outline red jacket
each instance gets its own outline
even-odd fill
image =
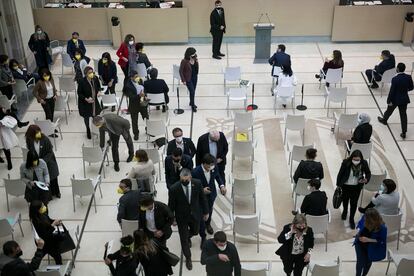
[[[124,42],[120,44],[120,46],[116,53],[116,54],[119,58],[118,63],[122,69],[123,68],[127,65],[128,62],[123,59],[123,57],[127,59],[128,59],[129,55],[128,45]]]

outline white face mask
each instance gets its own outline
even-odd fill
[[[352,159],[352,163],[356,166],[359,165],[361,161],[357,160],[359,161],[353,160]]]
[[[307,190],[311,191],[309,190],[311,190],[311,186],[307,186]]]
[[[39,30],[38,29],[37,34],[41,35],[39,34],[42,34],[42,32],[43,31]]]
[[[210,171],[213,171],[215,167],[215,165],[211,165],[210,167]]]
[[[383,194],[387,192],[386,188],[382,183],[380,186],[380,193]]]
[[[217,248],[221,251],[225,251],[227,247],[227,244],[223,246],[217,246]]]
[[[176,140],[176,142],[181,143],[183,140],[183,138],[184,137],[180,136],[175,138]]]
[[[129,41],[129,45],[133,45],[134,43],[134,41]]]

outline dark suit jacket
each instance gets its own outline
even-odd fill
[[[297,183],[299,178],[308,179],[318,178],[320,180],[324,178],[324,173],[322,164],[319,162],[311,160],[302,160],[299,164],[294,174],[293,178],[295,183]]]
[[[173,213],[176,219],[177,223],[185,223],[189,221],[191,217],[196,221],[200,221],[202,215],[208,214],[209,210],[207,202],[200,181],[196,179],[192,179],[190,184],[192,189],[191,194],[191,203],[189,204],[183,189],[181,182],[177,182],[169,188],[169,200],[168,205]]]
[[[67,41],[67,53],[73,60],[74,58],[75,52],[78,47],[82,52],[83,56],[86,54],[86,49],[84,45],[84,42],[80,39],[78,39],[78,46],[77,48],[75,44],[71,39]],[[89,60],[86,61],[89,63]]]
[[[2,259],[6,259],[10,261],[4,265],[0,272],[2,276],[33,276],[35,271],[39,268],[44,255],[43,251],[41,249],[37,249],[30,263],[26,263],[23,259],[19,258],[11,258],[6,256],[2,254],[0,256],[0,264],[2,261]]]
[[[212,171],[210,171],[210,179],[209,183],[207,183],[202,166],[203,165],[198,165],[192,172],[192,177],[197,179],[201,181],[203,188],[209,187],[211,192],[210,194],[206,195],[206,197],[210,197],[210,199],[214,201],[217,195],[217,190],[215,184],[216,181],[219,189],[221,185],[225,185],[218,172],[217,168],[216,168]]]
[[[49,138],[42,134],[42,136],[39,142],[39,158],[43,159],[46,162],[49,173],[50,180],[53,180],[57,178],[59,174],[58,164],[57,163],[53,149],[53,146],[50,141]],[[34,142],[32,141],[26,141],[26,145],[28,150],[31,151],[35,151]]]
[[[187,138],[183,137],[184,149],[183,153],[190,156],[192,159],[196,153],[196,148],[194,144],[190,138]],[[177,147],[175,140],[174,138],[173,140],[172,140],[168,142],[167,151],[167,155],[171,155],[172,153]]]
[[[202,250],[200,263],[201,262],[202,265],[206,265],[206,271],[208,275],[227,276],[232,276],[234,271],[234,276],[241,276],[241,267],[240,260],[237,249],[233,243],[227,241],[227,246],[224,251],[220,251],[215,244],[213,239],[208,239],[204,244]],[[223,262],[218,258],[218,254],[225,254],[229,258],[230,262]]]
[[[316,190],[305,196],[301,206],[301,213],[314,216],[319,216],[327,214],[327,197],[325,192],[323,191]]]
[[[376,65],[374,69],[377,73],[382,75],[384,72],[390,69],[395,68],[395,59],[394,55],[391,55],[389,58],[382,61],[377,65]]]
[[[100,90],[101,88],[100,83],[98,78],[96,77],[93,78],[93,82],[95,89],[96,94],[95,95],[95,102],[91,104],[91,103],[86,102],[86,98],[92,97],[92,89],[90,84],[86,77],[85,77],[79,81],[78,86],[77,92],[78,96],[78,104],[79,112],[82,117],[92,117],[93,115],[93,106],[91,105],[95,104],[95,115],[99,115],[101,111],[101,107],[97,99],[96,95]]]
[[[200,165],[205,154],[210,153],[209,146],[209,133],[206,133],[199,137],[197,145],[196,164],[197,166]],[[223,160],[221,164],[224,165],[226,164],[226,156],[228,152],[228,144],[225,136],[224,133],[220,132],[220,137],[218,141],[217,142],[217,154],[216,158],[220,158]]]
[[[102,59],[100,59],[98,63],[98,73],[101,78],[105,84],[106,84],[112,80],[114,80],[113,83],[114,84],[118,83],[117,70],[115,62],[111,61],[106,64],[107,65],[103,64]]]
[[[136,62],[139,63],[144,63],[147,69],[151,66],[151,62],[149,61],[148,56],[144,53],[137,53],[137,55]]]
[[[411,76],[407,74],[403,73],[399,73],[392,79],[391,84],[390,91],[387,100],[387,104],[391,103],[394,105],[405,105],[411,102],[408,93],[409,91],[413,90],[413,80]]]
[[[288,65],[290,66],[291,64],[291,60],[290,55],[289,55],[284,52],[275,52],[272,57],[270,57],[268,61],[271,66],[272,64],[272,76],[273,74],[274,66],[281,67]]]
[[[169,90],[168,86],[164,80],[162,79],[151,79],[144,82],[144,89],[146,94],[159,94],[163,93],[164,95],[165,101],[168,105],[169,101],[169,97],[168,94]]]
[[[140,196],[140,192],[136,190],[131,190],[121,196],[119,200],[118,212],[117,217],[118,222],[121,223],[122,219],[129,220],[138,220],[139,218],[139,212],[140,208],[139,204]]]
[[[102,149],[105,145],[105,132],[111,133],[119,136],[123,134],[125,132],[129,132],[130,126],[130,122],[122,117],[113,113],[107,113],[109,114],[104,114],[103,116],[105,120],[105,124],[101,127],[99,128],[100,136],[100,146]]]
[[[372,125],[371,125],[368,123],[363,123],[365,124],[358,125],[355,129],[353,133],[352,140],[354,142],[362,144],[369,143],[372,133]]]
[[[211,13],[210,16],[210,33],[215,34],[221,32],[225,33],[226,27],[225,20],[225,16],[224,9],[222,9],[221,16],[215,8]],[[224,30],[222,30],[221,31],[220,26],[224,26]]]
[[[351,171],[352,161],[347,159],[344,159],[342,163],[339,172],[338,172],[336,185],[340,187],[344,185],[348,179]],[[361,174],[365,174],[365,177],[369,183],[369,181],[371,176],[371,172],[367,161],[365,160],[361,160]]]
[[[172,155],[168,155],[165,159],[164,165],[165,169],[165,173],[167,188],[169,188],[175,183],[180,180],[179,173],[180,175],[181,170],[176,170],[174,165],[173,162]],[[182,168],[186,168],[190,170],[194,169],[193,168],[193,162],[191,157],[185,154],[183,154],[181,160],[180,165],[181,163]]]
[[[287,234],[291,229],[291,224],[288,224],[284,226],[283,230],[278,237],[278,242],[282,244],[282,245],[275,253],[280,256],[281,259],[287,258],[292,255],[291,254],[293,245],[293,235],[287,240],[286,241],[285,234]],[[304,254],[306,254],[307,253],[309,248],[313,248],[314,244],[314,237],[313,232],[311,227],[308,227],[306,234],[305,236],[304,234]]]
[[[137,93],[137,90],[133,84],[131,79],[128,79],[125,83],[123,89],[123,93],[127,96],[129,100],[128,107],[128,111],[131,113],[136,113],[147,114],[146,109],[147,111],[147,106],[141,106],[140,101],[140,97]]]
[[[157,230],[161,230],[164,233],[163,238],[165,239],[169,239],[172,233],[171,225],[172,225],[174,218],[174,216],[171,211],[166,204],[163,203],[155,200],[154,205],[154,214],[155,226]],[[139,212],[139,228],[144,230],[145,232],[149,231],[146,227],[146,212],[141,210]]]

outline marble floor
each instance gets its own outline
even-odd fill
[[[340,211],[332,208],[331,199],[335,186],[335,181],[344,153],[343,140],[348,135],[340,132],[338,144],[330,129],[333,123],[332,112],[328,117],[324,102],[324,88],[320,89],[314,76],[319,70],[324,60],[335,49],[341,50],[345,64],[343,87],[348,87],[347,113],[367,112],[371,117],[374,130],[373,141],[374,146],[371,164],[372,173],[380,173],[386,170],[389,177],[396,180],[401,196],[401,208],[404,215],[400,240],[400,252],[414,253],[413,246],[414,233],[413,220],[414,187],[413,183],[414,153],[414,107],[409,106],[408,111],[409,126],[406,140],[401,140],[398,111],[390,118],[388,127],[378,123],[376,118],[386,107],[386,96],[380,97],[380,90],[369,90],[362,72],[378,63],[381,50],[388,49],[396,56],[397,62],[405,62],[410,73],[414,57],[413,49],[397,43],[343,44],[322,43],[286,43],[287,51],[292,57],[292,66],[299,83],[296,89],[296,104],[299,104],[302,84],[304,88],[304,103],[309,108],[305,111],[296,111],[295,114],[304,114],[306,118],[305,144],[314,144],[318,151],[318,159],[324,165],[325,175],[321,189],[327,191],[332,218],[329,228],[327,253],[323,237],[317,238],[312,262],[334,261],[339,255],[341,262],[341,275],[354,275],[355,254],[352,244],[353,231],[349,228],[348,223],[340,220]],[[170,90],[169,135],[174,127],[183,127],[185,137],[191,136],[195,143],[199,136],[211,129],[219,129],[225,133],[230,143],[229,158],[231,154],[231,138],[233,134],[233,112],[240,112],[243,108],[241,103],[230,102],[230,112],[226,112],[226,99],[223,82],[223,71],[226,66],[241,66],[242,78],[249,80],[255,85],[255,102],[260,108],[254,112],[254,137],[257,142],[255,150],[254,173],[257,177],[257,210],[261,214],[260,237],[260,252],[256,253],[255,237],[237,237],[236,244],[243,263],[272,262],[271,275],[284,275],[280,259],[274,253],[279,246],[276,239],[284,224],[289,223],[294,205],[291,194],[288,159],[290,147],[303,144],[298,133],[288,131],[286,147],[283,140],[285,114],[292,114],[292,109],[278,106],[275,114],[270,89],[271,85],[270,68],[269,64],[253,64],[254,44],[233,44],[223,45],[223,51],[227,56],[221,60],[211,59],[211,45],[191,45],[197,49],[200,66],[199,81],[196,94],[197,113],[191,114],[186,90],[180,86],[181,105],[185,110],[184,114],[176,115],[171,111],[177,107],[176,91]],[[66,125],[63,112],[55,112],[62,122],[63,139],[58,138],[56,152],[60,170],[59,181],[63,198],[51,202],[49,206],[50,217],[62,219],[69,228],[85,226],[72,276],[94,276],[109,275],[109,271],[102,260],[105,241],[114,240],[116,248],[122,233],[116,219],[118,196],[116,192],[118,181],[124,177],[132,165],[125,162],[128,153],[124,140],[120,140],[121,172],[114,172],[112,161],[106,169],[106,177],[102,181],[103,198],[97,196],[97,213],[93,210],[87,215],[89,198],[75,199],[76,212],[73,212],[70,177],[83,177],[81,146],[93,144],[86,137],[83,122],[78,113],[74,90],[69,95],[71,112]],[[159,69],[159,78],[164,78],[172,90],[172,64],[179,64],[187,45],[170,45],[166,46],[148,46],[145,50],[154,66]],[[22,246],[25,260],[30,258],[35,250],[28,215],[27,205],[23,198],[10,198],[11,212],[7,212],[3,181],[0,190],[3,197],[0,202],[0,217],[10,216],[17,212],[22,212],[24,237],[17,231],[15,238]],[[230,184],[228,195],[217,198],[213,219],[214,229],[224,229],[231,241],[233,237],[229,219],[232,205]],[[20,148],[14,148],[12,152],[14,169],[8,172],[5,164],[0,164],[0,178],[16,178],[20,175],[18,169],[23,160]],[[194,268],[190,273],[184,266],[182,275],[204,275],[205,268],[200,265],[199,237],[193,239],[193,254]],[[32,101],[24,115],[24,120],[44,119],[43,109],[36,101]],[[87,56],[97,58],[106,50],[115,58],[115,50],[107,46],[87,45]],[[168,197],[162,168],[161,181],[157,183],[157,199],[166,203]],[[66,67],[62,73],[61,60],[58,56],[52,69],[55,79],[63,73],[67,77],[71,76],[71,69]],[[253,212],[251,200],[237,199],[235,206],[236,213],[242,211]],[[180,253],[179,237],[176,228],[167,246],[176,254]],[[384,275],[387,262],[374,263],[369,275]],[[135,148],[146,148],[144,122],[140,121],[141,136],[139,141],[134,141]],[[99,170],[98,165],[86,166],[88,178],[95,176]],[[16,130],[23,147],[26,128]],[[389,248],[396,250],[396,236],[389,238]],[[165,118],[163,114],[153,111],[150,118]],[[246,169],[244,162],[235,161],[239,170]],[[122,88],[119,83],[115,89],[120,97]],[[229,160],[226,172],[230,178],[231,164]],[[336,104],[330,111],[343,112]],[[118,68],[120,83],[124,80],[122,71]],[[371,198],[368,192],[363,200],[364,205]],[[65,254],[64,259],[69,260],[71,254]],[[395,267],[391,265],[390,271],[395,274]],[[179,275],[178,265],[173,274]],[[248,105],[252,101],[249,93]],[[387,95],[388,87],[383,92]]]

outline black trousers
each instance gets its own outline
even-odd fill
[[[86,116],[84,118],[83,116],[85,126],[86,128],[87,134],[90,134],[90,125],[89,118],[91,117]]]
[[[58,178],[54,178],[56,179],[50,180],[50,191],[52,196],[60,196],[60,191],[58,183]]]
[[[389,105],[388,104],[387,109],[384,114],[384,119],[387,121],[392,114],[394,110],[398,107],[400,116],[401,123],[402,133],[406,133],[407,131],[407,104],[403,105]]]
[[[53,122],[54,116],[55,101],[53,97],[52,98],[46,99],[44,99],[45,103],[43,104],[41,104],[44,111],[45,112],[46,120],[51,120],[49,121]]]
[[[8,86],[0,87],[0,92],[4,95],[6,95],[9,100],[12,98],[13,94],[13,90],[12,85],[6,85]]]
[[[213,40],[212,45],[212,51],[213,55],[217,56],[217,55],[221,53],[220,49],[221,47],[223,36],[223,31],[219,31],[217,32],[213,32],[212,35]]]
[[[126,67],[121,67],[122,70],[125,76],[124,83],[129,77],[129,63],[128,63],[124,66]]]
[[[362,187],[362,185],[348,185],[344,184],[342,188],[343,194],[343,212],[346,214],[348,211],[348,204],[350,204],[350,214],[349,219],[350,221],[354,221],[354,217],[356,212],[358,201]]]
[[[305,261],[304,263],[304,258],[305,254],[294,255],[290,254],[290,255],[284,258],[282,258],[283,265],[284,267],[284,271],[287,275],[291,275],[292,271],[294,276],[301,276],[303,270],[306,265]]]
[[[115,163],[119,163],[119,145],[120,135],[115,135],[117,134],[110,133],[109,136],[110,136],[111,144],[112,156],[113,160]],[[129,155],[133,155],[134,154],[134,150],[133,143],[129,130],[125,130],[121,135],[122,135],[127,145]]]
[[[376,84],[376,81],[380,81],[382,79],[380,75],[372,70],[373,69],[369,69],[365,71],[365,73],[367,77],[369,83]],[[374,77],[374,78],[371,77],[375,76]]]
[[[199,232],[200,221],[195,219],[192,216],[184,221],[177,221],[178,230],[180,238],[181,247],[182,247],[183,254],[186,258],[187,259],[191,259],[191,252],[189,244],[189,239],[190,241],[191,237],[197,235]]]
[[[206,196],[209,209],[209,217],[207,221],[204,221],[201,217],[200,225],[200,229],[199,233],[200,237],[205,238],[206,236],[206,226],[211,224],[211,218],[213,210],[215,198],[213,199],[212,197],[208,196]]]
[[[166,247],[166,244],[167,240],[164,235],[160,238],[155,237],[153,232],[148,230],[145,231],[145,232],[147,235],[149,239],[153,239],[157,241],[161,245]]]
[[[134,136],[135,135],[139,135],[138,120],[139,114],[141,114],[142,120],[147,119],[149,118],[148,111],[146,107],[143,107],[138,110],[139,111],[134,112],[130,112],[132,128]]]

